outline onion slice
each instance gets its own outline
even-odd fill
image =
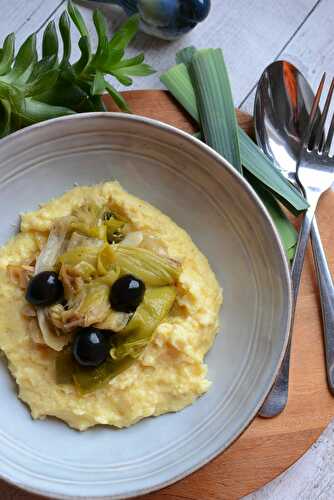
[[[54,223],[52,227],[46,244],[42,250],[36,261],[35,271],[34,275],[38,274],[44,271],[49,271],[53,269],[56,263],[59,256],[64,251],[64,247],[66,243],[66,237],[68,229],[68,218],[64,217],[64,218],[58,220]]]
[[[56,330],[47,319],[47,309],[38,307],[37,310],[37,316],[39,327],[41,331],[45,344],[54,350],[59,352],[68,344],[71,338],[70,335],[58,335]]]
[[[36,260],[36,263],[34,275],[44,271],[49,271],[53,269],[59,256],[64,250],[67,244],[66,237],[68,229],[68,218],[64,217],[64,218],[57,220],[52,227],[46,244]],[[58,332],[48,320],[47,315],[48,308],[37,307],[37,319],[45,344],[56,351],[61,351],[65,345],[67,345],[70,340],[70,335],[58,335]]]

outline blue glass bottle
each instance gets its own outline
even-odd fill
[[[201,22],[208,16],[211,5],[211,0],[91,0],[94,1],[101,1],[105,3],[116,4],[122,7],[129,16],[139,12],[141,19],[141,30],[151,35],[161,38],[169,40],[177,39],[191,30],[200,22]]]

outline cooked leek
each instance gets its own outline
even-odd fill
[[[77,391],[82,395],[89,393],[104,386],[118,375],[128,369],[136,360],[129,356],[120,360],[114,360],[110,358],[100,366],[94,369],[82,367],[79,365],[74,366],[74,372],[72,376]]]
[[[69,298],[66,308],[62,304],[57,304],[49,308],[49,316],[50,320],[55,327],[66,332],[71,332],[80,327],[86,327],[104,321],[110,310],[109,297],[110,289],[109,285],[100,282],[98,278],[90,283],[83,286],[79,293]]]
[[[119,266],[123,274],[131,274],[142,280],[147,286],[158,286],[171,285],[176,283],[179,277],[181,271],[181,267],[180,263],[166,257],[161,257],[150,251],[143,248],[137,248],[117,246],[112,250],[114,254],[114,263]]]
[[[164,287],[154,288],[146,290],[143,302],[140,305],[127,325],[121,333],[113,337],[113,343],[115,347],[111,349],[111,357],[116,360],[122,359],[127,356],[137,358],[150,341],[154,332],[158,326],[168,314],[174,303],[176,296],[176,290],[174,287],[166,286]]]
[[[130,321],[124,331],[125,333],[116,334],[111,337],[111,341],[114,346],[112,350],[112,356],[100,366],[96,368],[85,368],[73,362],[73,359],[66,350],[59,354],[56,363],[56,377],[57,383],[69,383],[73,380],[77,389],[80,394],[86,394],[104,386],[112,379],[130,367],[143,352],[150,341],[157,327],[164,319],[168,314],[174,303],[176,295],[176,289],[173,287],[162,287],[147,290],[143,301]]]
[[[100,251],[99,247],[87,246],[85,247],[76,247],[69,250],[59,257],[59,262],[64,265],[75,266],[83,262],[87,263],[96,268],[98,255]]]
[[[116,311],[110,309],[106,318],[101,322],[94,325],[97,328],[104,330],[109,330],[115,332],[119,332],[124,330],[130,319],[133,313],[127,313]]]

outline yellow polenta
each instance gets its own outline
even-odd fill
[[[8,359],[8,366],[18,385],[19,397],[29,405],[33,418],[58,417],[76,429],[83,430],[98,424],[106,424],[121,427],[128,426],[145,417],[180,410],[208,390],[210,383],[206,378],[207,368],[202,359],[211,346],[218,328],[218,314],[222,299],[221,290],[207,260],[194,244],[188,235],[169,218],[149,204],[125,192],[116,181],[90,187],[77,187],[42,206],[39,210],[22,215],[21,232],[7,243],[0,251],[0,347]],[[46,237],[54,219],[70,214],[73,208],[89,200],[102,205],[111,200],[134,226],[138,230],[152,232],[164,242],[171,258],[181,261],[183,267],[178,286],[179,291],[176,306],[165,320],[158,327],[151,342],[139,360],[104,387],[81,397],[73,385],[57,385],[55,379],[55,362],[56,352],[46,346],[37,344],[32,340],[31,325],[22,315],[22,309],[26,303],[23,291],[8,279],[7,264],[19,264],[39,254],[38,240]]]

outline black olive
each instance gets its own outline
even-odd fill
[[[44,271],[39,273],[32,278],[29,283],[26,292],[26,300],[30,303],[36,306],[47,306],[55,303],[61,300],[63,296],[64,292],[62,283],[59,279],[57,273],[49,271]]]
[[[107,331],[103,331],[92,327],[89,327],[78,330],[75,336],[72,348],[73,355],[75,359],[80,365],[90,367],[97,367],[105,361],[109,355],[110,345],[109,335]]]
[[[145,291],[145,284],[139,279],[131,275],[125,275],[117,280],[112,286],[110,296],[110,301],[111,305],[114,310],[129,313],[134,312],[141,302],[143,298]]]

